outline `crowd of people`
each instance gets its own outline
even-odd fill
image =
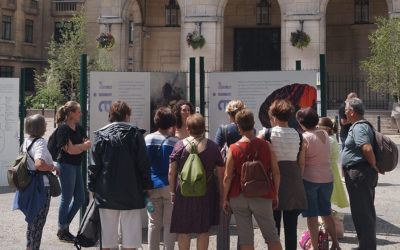
[[[144,135],[145,131],[132,125],[129,121],[133,110],[126,102],[118,101],[112,104],[109,114],[109,124],[96,131],[93,144],[88,138],[79,121],[82,114],[78,103],[69,101],[57,111],[57,122],[56,145],[60,149],[55,166],[43,136],[47,126],[42,115],[34,115],[26,118],[25,129],[28,136],[22,146],[22,151],[27,151],[32,156],[28,161],[31,170],[39,173],[33,185],[43,191],[28,190],[16,192],[16,209],[23,200],[34,196],[33,203],[36,209],[29,209],[27,216],[27,249],[39,249],[41,237],[50,203],[49,182],[45,173],[53,170],[59,175],[62,192],[59,214],[57,236],[61,241],[74,242],[74,237],[69,230],[69,225],[85,200],[84,186],[80,166],[83,152],[89,151],[88,186],[100,211],[102,245],[103,249],[115,248],[121,242],[123,249],[139,249],[142,243],[141,209],[145,208],[147,198],[153,203],[154,211],[148,210],[148,234],[149,250],[159,249],[162,231],[165,250],[174,249],[176,239],[180,250],[190,249],[191,234],[197,234],[197,249],[207,249],[209,244],[209,231],[212,226],[217,226],[217,249],[230,249],[230,237],[229,226],[232,213],[236,220],[238,240],[237,249],[254,249],[253,215],[269,249],[283,249],[280,241],[281,221],[283,221],[285,249],[296,249],[298,245],[297,224],[299,214],[306,218],[311,240],[311,249],[318,249],[319,231],[318,217],[322,218],[325,227],[332,239],[331,249],[340,249],[332,212],[332,203],[340,207],[349,206],[337,163],[341,151],[336,138],[337,124],[329,118],[320,118],[313,108],[303,108],[296,112],[291,102],[281,99],[273,102],[267,111],[273,128],[264,128],[256,134],[254,115],[239,99],[227,103],[226,110],[230,122],[219,126],[214,141],[205,137],[206,125],[204,117],[196,113],[192,103],[181,100],[172,108],[161,107],[155,112],[154,121],[157,131]],[[342,163],[353,218],[359,242],[359,249],[376,249],[374,192],[377,181],[377,170],[373,150],[373,129],[366,124],[354,124],[363,119],[364,110],[362,102],[353,92],[345,102],[345,116],[341,117],[341,123],[351,124],[346,137],[341,134],[342,146]],[[203,195],[187,196],[183,192],[181,175],[193,153],[197,155],[203,167],[205,182],[205,191]],[[249,176],[250,166],[261,168],[264,174],[261,179],[242,181]],[[288,121],[295,115],[302,131],[289,127]],[[255,184],[267,186],[268,191],[253,196]]]

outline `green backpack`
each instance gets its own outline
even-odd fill
[[[180,186],[182,195],[188,197],[197,197],[206,195],[207,185],[207,176],[204,168],[200,158],[199,159],[197,147],[199,143],[203,140],[201,138],[196,145],[193,141],[193,143],[186,139],[186,140],[191,146],[190,150],[190,154],[187,159],[183,167],[181,172],[179,174]]]

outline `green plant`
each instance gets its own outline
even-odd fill
[[[186,37],[186,40],[189,47],[190,45],[193,49],[202,48],[205,44],[206,42],[204,37],[200,34],[196,32],[198,31],[193,31],[192,33],[188,33]]]
[[[296,47],[300,49],[307,47],[311,40],[310,36],[308,34],[301,30],[297,30],[296,32],[292,32],[291,35],[291,42],[292,46]]]
[[[115,39],[111,33],[103,33],[105,32],[101,33],[96,37],[97,44],[97,48],[108,49],[108,50],[113,48],[115,44]]]
[[[68,20],[64,20],[60,23],[64,28],[61,32],[61,37],[59,41],[51,40],[49,44],[48,51],[49,57],[48,61],[49,67],[45,69],[41,75],[36,71],[35,84],[36,93],[31,101],[31,107],[41,107],[41,104],[45,104],[46,107],[53,108],[55,103],[62,104],[69,100],[79,100],[80,90],[80,59],[82,54],[87,54],[87,19],[83,7],[80,12]],[[112,52],[109,50],[99,49],[97,55],[89,59],[88,71],[115,71],[116,69],[112,62]]]
[[[400,96],[400,18],[394,18],[388,19],[380,17],[375,21],[378,27],[376,31],[369,36],[369,40],[371,43],[370,49],[371,55],[367,60],[361,62],[361,69],[367,72],[368,75],[366,80],[369,87],[374,90],[381,93],[389,93],[399,101],[398,97]]]

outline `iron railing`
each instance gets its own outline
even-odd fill
[[[370,89],[367,85],[366,81],[362,78],[358,78],[351,76],[344,76],[332,75],[328,73],[327,76],[327,103],[328,109],[338,109],[345,100],[348,93],[353,92],[357,93],[358,97],[363,100],[366,109],[379,109],[386,110],[391,108],[392,99],[390,95],[386,93],[377,92]]]

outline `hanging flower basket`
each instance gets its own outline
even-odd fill
[[[111,33],[100,33],[96,38],[97,44],[97,48],[110,49],[114,47],[115,43],[115,39]]]
[[[296,32],[292,32],[291,35],[291,42],[292,46],[296,47],[300,49],[307,47],[311,40],[310,36],[308,34],[301,30],[297,30]]]
[[[191,32],[193,33],[188,33],[186,39],[188,46],[190,46],[194,49],[201,48],[205,45],[206,42],[204,37],[196,31]]]

